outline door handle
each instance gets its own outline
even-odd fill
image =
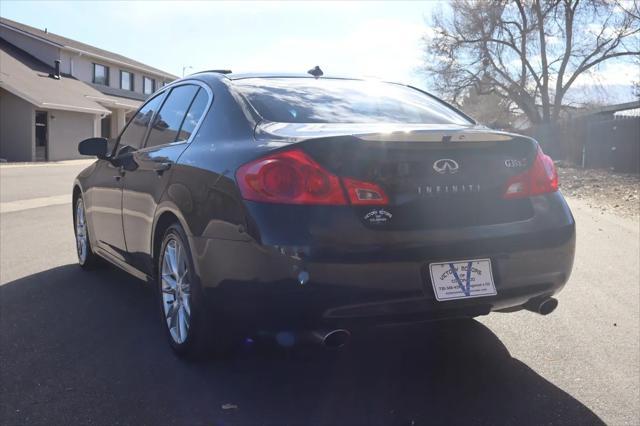
[[[118,166],[117,172],[118,174],[112,177],[117,181],[121,180],[122,177],[124,177],[125,173],[125,172],[122,166],[120,166],[119,168]]]
[[[171,162],[158,162],[160,163],[156,163],[153,168],[155,170],[158,175],[162,175],[164,171],[169,170],[172,164]]]

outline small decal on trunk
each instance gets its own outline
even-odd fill
[[[383,209],[378,208],[368,212],[364,217],[365,221],[372,225],[381,225],[389,223],[393,215],[389,212]]]

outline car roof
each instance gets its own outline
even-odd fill
[[[236,80],[252,78],[299,78],[314,79],[315,77],[309,74],[305,73],[261,73],[257,72],[255,73],[244,73],[228,74],[227,77],[232,80]],[[338,79],[359,80],[363,80],[360,78],[352,77],[340,75],[324,75],[319,79]]]
[[[307,73],[270,72],[235,73],[224,70],[208,70],[206,71],[201,71],[190,75],[189,77],[194,76],[199,76],[208,75],[219,79],[238,80],[254,78],[299,78],[312,79],[316,78]],[[340,75],[324,75],[319,79],[361,80],[367,80],[369,79],[350,76]]]

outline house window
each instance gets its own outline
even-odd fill
[[[134,84],[133,86],[134,77],[132,73],[125,71],[120,70],[120,85],[121,89],[131,91],[135,90],[134,89]]]
[[[152,79],[148,77],[143,77],[143,93],[146,94],[151,94],[154,92],[155,88],[155,81]]]
[[[97,64],[94,63],[93,74],[93,83],[108,86],[109,84],[109,68],[103,65]]]

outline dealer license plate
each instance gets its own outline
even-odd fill
[[[493,279],[490,259],[476,259],[471,260],[435,263],[428,264],[432,283],[436,299],[441,301],[489,296],[496,295],[497,293]]]

